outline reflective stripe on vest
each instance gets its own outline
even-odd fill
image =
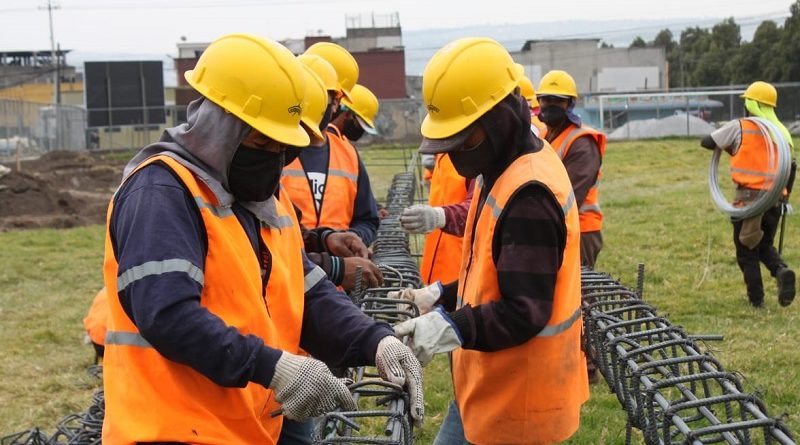
[[[214,195],[180,161],[164,156],[156,156],[145,161],[138,169],[155,162],[161,162],[173,171],[189,194],[194,196],[208,243],[202,271],[187,261],[179,259],[148,261],[124,271],[119,271],[113,243],[108,230],[105,241],[104,280],[108,295],[109,312],[104,363],[105,417],[102,441],[109,444],[132,444],[140,442],[221,443],[232,444],[277,443],[283,418],[269,415],[280,407],[270,389],[252,382],[243,388],[219,386],[189,366],[168,360],[144,339],[121,305],[117,291],[144,277],[159,276],[169,281],[168,272],[185,272],[202,286],[199,297],[200,305],[243,335],[257,336],[269,347],[298,354],[304,304],[303,291],[305,283],[302,259],[303,240],[298,223],[282,228],[260,226],[258,235],[273,257],[265,288],[262,278],[261,264],[245,229],[227,208],[220,208]],[[276,199],[275,212],[282,223],[292,221],[291,213]],[[114,207],[113,199],[106,216],[108,226]]]
[[[148,348],[152,348],[152,345],[137,332],[126,332],[108,331],[106,334],[105,341],[106,345],[117,345],[132,346]]]
[[[565,440],[578,429],[581,405],[588,399],[588,385],[585,359],[581,351],[580,229],[578,211],[569,179],[560,159],[550,148],[518,157],[496,180],[482,205],[473,199],[467,219],[459,281],[460,304],[473,306],[499,301],[502,297],[492,250],[498,219],[508,202],[522,187],[534,182],[547,188],[565,211],[566,242],[560,267],[557,273],[550,319],[541,332],[521,345],[493,352],[459,349],[452,352],[452,368],[455,396],[461,415],[466,439],[471,443],[502,444],[556,443]],[[481,189],[476,187],[475,195],[480,197]]]
[[[204,281],[203,271],[190,262],[184,259],[170,259],[159,261],[150,261],[126,270],[117,278],[117,288],[118,292],[123,290],[132,283],[147,276],[164,274],[174,272],[184,272],[197,282],[202,286]]]
[[[571,123],[567,128],[558,135],[551,143],[560,158],[565,159],[574,142],[579,138],[587,135],[593,138],[599,151],[601,166],[606,147],[606,136],[594,129],[585,125],[579,127]],[[602,176],[602,170],[598,170],[597,176],[595,181],[588,191],[583,203],[579,208],[581,232],[591,232],[601,230],[603,217],[599,202],[599,187]]]
[[[741,187],[757,190],[764,190],[770,188],[777,172],[777,149],[770,137],[762,132],[756,123],[743,117],[739,121],[741,128],[741,140],[739,146],[730,160],[730,170],[733,181]],[[772,154],[773,166],[769,166],[770,153]]]
[[[349,228],[353,218],[355,201],[358,189],[359,163],[358,153],[348,140],[337,133],[327,132],[329,156],[325,182],[319,209],[317,207],[313,192],[310,187],[309,180],[301,161],[302,155],[284,168],[281,179],[281,183],[293,203],[300,211],[302,215],[301,222],[305,227],[312,228],[323,226],[332,228],[336,230],[345,230]],[[304,150],[314,150],[313,146]]]
[[[421,277],[427,285],[438,280],[445,284],[457,280],[461,254],[463,238],[458,236],[446,233],[440,229],[436,229],[426,236],[420,268]],[[431,180],[428,205],[435,207],[458,204],[464,202],[468,194],[467,185],[467,179],[459,175],[452,163],[449,156],[445,154],[437,154],[435,160],[435,164]]]

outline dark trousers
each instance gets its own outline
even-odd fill
[[[786,266],[773,244],[781,214],[781,205],[777,205],[764,213],[761,222],[761,229],[764,233],[763,237],[755,248],[749,249],[739,241],[739,235],[742,228],[742,221],[733,221],[733,238],[736,249],[737,262],[743,274],[748,296],[751,302],[759,302],[763,300],[764,295],[760,264],[763,263],[774,278],[779,268]]]
[[[580,243],[581,265],[593,269],[598,255],[603,246],[603,239],[601,231],[595,231],[591,232],[581,232]]]

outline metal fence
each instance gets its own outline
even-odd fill
[[[23,158],[37,156],[54,150],[136,149],[155,141],[165,129],[186,121],[186,106],[168,105],[164,107],[165,122],[161,124],[111,125],[100,127],[89,127],[86,108],[73,105],[56,105],[22,101],[13,99],[0,99],[0,159],[19,155]],[[419,99],[391,99],[382,101],[379,113],[375,120],[379,136],[365,135],[358,145],[389,143],[414,143],[420,140],[420,126],[426,112]],[[114,111],[142,111],[138,108],[115,108]]]
[[[586,123],[606,133],[611,140],[637,139],[677,136],[704,136],[728,121],[745,116],[744,103],[740,96],[747,86],[738,86],[676,92],[665,92],[585,95],[578,104],[576,111]],[[776,113],[793,134],[800,134],[800,82],[777,84],[778,102]]]

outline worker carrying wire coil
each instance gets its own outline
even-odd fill
[[[709,169],[709,182],[712,199],[717,207],[730,216],[732,222],[737,262],[743,274],[749,301],[754,307],[762,307],[764,303],[764,293],[759,262],[763,263],[777,280],[778,300],[781,306],[788,306],[793,301],[795,294],[795,273],[783,261],[778,250],[774,246],[774,238],[780,221],[788,211],[788,199],[794,180],[796,165],[792,158],[793,143],[789,132],[778,119],[774,109],[777,104],[777,90],[766,82],[758,81],[750,85],[743,95],[746,117],[734,120],[703,138],[701,145],[705,148],[714,150]],[[719,166],[722,150],[731,155],[730,166],[731,177],[736,187],[733,203],[728,201],[721,190],[718,176]],[[780,244],[782,248],[783,229]]]

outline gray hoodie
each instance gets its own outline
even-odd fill
[[[204,97],[190,103],[187,109],[187,122],[166,130],[159,141],[145,147],[136,154],[126,166],[123,173],[123,181],[136,167],[149,158],[156,155],[163,155],[171,157],[193,172],[202,181],[207,185],[217,198],[220,208],[230,208],[236,199],[229,191],[228,180],[228,172],[236,150],[252,128],[233,114],[228,112]],[[267,200],[259,202],[239,202],[249,210],[263,223],[273,227],[285,227],[286,221],[278,217],[273,196]]]

